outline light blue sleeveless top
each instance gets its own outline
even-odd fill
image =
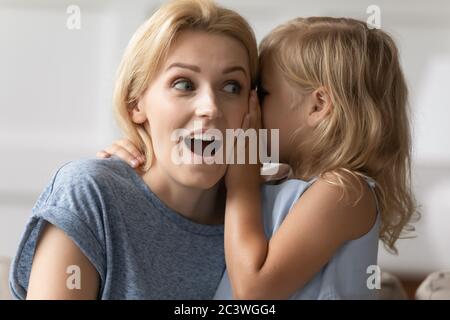
[[[378,208],[376,221],[369,232],[357,239],[349,241],[341,246],[330,260],[307,284],[292,295],[289,299],[295,300],[306,299],[377,299],[378,294],[377,289],[368,289],[367,280],[374,272],[368,272],[368,266],[377,265],[378,243],[380,220]],[[291,179],[277,185],[263,185],[262,190],[262,197],[265,235],[269,240],[272,235],[279,227],[297,200],[312,184],[315,180],[306,181]],[[226,269],[213,299],[221,299],[225,300],[232,299],[232,290]],[[373,191],[375,184],[369,177],[365,179]]]

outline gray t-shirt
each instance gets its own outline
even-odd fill
[[[212,299],[225,269],[223,225],[204,225],[193,222],[167,207],[147,186],[139,175],[123,161],[115,157],[108,159],[90,159],[71,162],[60,168],[40,196],[32,211],[13,263],[10,278],[11,291],[16,298],[23,300],[26,296],[32,261],[37,240],[43,226],[48,222],[63,230],[83,252],[98,272],[101,279],[98,299]]]

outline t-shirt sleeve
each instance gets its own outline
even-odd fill
[[[26,299],[27,291],[33,258],[40,233],[46,223],[50,223],[62,230],[80,249],[96,269],[100,276],[101,283],[104,283],[106,272],[106,264],[105,231],[104,222],[106,209],[104,184],[102,181],[102,169],[95,160],[83,160],[69,163],[59,169],[41,194],[32,210],[32,213],[21,239],[17,252],[12,265],[10,277],[10,288],[13,295],[18,299]]]

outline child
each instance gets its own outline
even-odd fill
[[[410,186],[410,134],[407,104],[407,88],[399,62],[398,51],[391,37],[381,30],[369,30],[364,23],[356,20],[323,17],[317,18],[296,19],[276,28],[262,42],[260,48],[260,67],[261,77],[258,89],[262,110],[262,126],[267,129],[280,129],[279,147],[280,161],[289,164],[293,171],[293,178],[276,185],[264,185],[259,193],[259,165],[230,165],[225,180],[227,191],[225,219],[225,253],[227,268],[215,295],[216,299],[374,299],[380,284],[370,282],[370,277],[377,263],[378,239],[391,251],[396,252],[395,243],[407,225],[415,211],[415,203]],[[257,129],[261,123],[257,98],[252,94],[247,124]],[[121,153],[125,159],[130,153],[138,156],[135,147],[121,143],[127,151],[120,147],[103,153]]]

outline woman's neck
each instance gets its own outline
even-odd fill
[[[152,192],[156,194],[167,206],[187,218],[197,223],[211,225],[224,223],[224,204],[221,200],[222,197],[218,196],[221,182],[207,190],[184,186],[179,183],[156,168],[152,168],[145,173],[141,174],[141,176]]]

